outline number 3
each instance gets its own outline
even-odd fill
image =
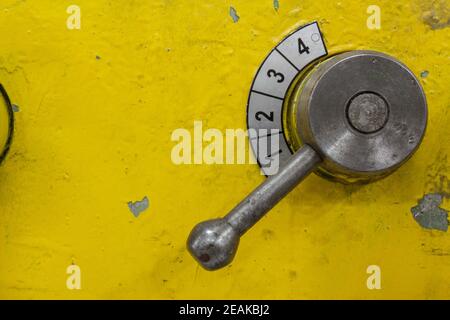
[[[275,70],[271,69],[267,72],[267,75],[269,78],[274,77],[276,77],[278,83],[282,83],[284,80],[285,79],[283,74],[281,73],[277,73]]]

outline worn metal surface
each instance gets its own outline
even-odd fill
[[[0,169],[0,297],[5,298],[392,298],[449,298],[450,241],[448,232],[424,229],[413,218],[410,211],[426,193],[450,194],[449,136],[450,28],[446,26],[448,1],[413,0],[401,1],[378,0],[382,16],[381,30],[368,30],[366,25],[368,1],[280,0],[278,12],[273,7],[273,1],[234,0],[232,4],[240,18],[235,24],[229,14],[230,3],[218,0],[202,1],[74,1],[82,10],[81,30],[67,30],[66,25],[68,2],[3,0],[0,5],[0,81],[19,110],[15,115],[15,136],[10,152]],[[224,166],[175,166],[170,159],[172,130],[181,127],[192,129],[193,120],[204,120],[205,128],[246,128],[245,110],[250,86],[259,65],[271,48],[297,27],[317,19],[331,53],[357,49],[372,49],[390,54],[406,64],[420,80],[426,93],[429,107],[429,120],[426,137],[414,157],[390,177],[364,186],[345,186],[311,175],[247,234],[256,241],[242,241],[233,266],[214,273],[203,271],[185,249],[186,236],[196,223],[227,211],[264,180],[257,165]],[[80,266],[82,290],[66,289],[66,269],[72,262]],[[382,277],[382,290],[367,290],[367,265],[380,265]],[[137,218],[129,210],[127,203],[147,196],[151,206]],[[449,211],[449,199],[444,197],[441,207]]]
[[[394,58],[378,52],[356,50],[336,55],[321,63],[307,78],[304,85],[299,84],[301,92],[297,104],[296,127],[302,141],[312,146],[322,157],[324,161],[320,166],[321,170],[344,182],[367,182],[390,174],[410,157],[418,147],[422,141],[427,123],[427,102],[420,83],[408,68]],[[362,129],[368,124],[348,114],[355,109],[355,102],[363,93],[367,97],[368,92],[377,97],[384,105],[384,112],[375,113],[376,118],[375,131],[370,127],[363,132],[354,128],[355,124]],[[359,103],[356,108],[368,108],[367,102],[364,106]],[[369,109],[361,112],[372,111],[369,104]]]

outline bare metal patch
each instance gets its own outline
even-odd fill
[[[273,6],[276,11],[278,11],[280,6],[279,1],[280,0],[273,0]]]
[[[411,209],[414,218],[423,228],[430,229],[434,229],[447,232],[448,228],[448,212],[445,210],[439,207],[442,202],[443,198],[442,194],[434,193],[425,195],[420,201],[419,199],[419,204]]]
[[[426,78],[429,74],[429,71],[427,70],[423,70],[425,71],[422,71],[420,75],[422,78]]]
[[[149,200],[147,196],[145,196],[141,201],[131,202],[133,201],[128,202],[128,206],[130,210],[136,218],[144,211],[149,208]]]
[[[230,9],[229,13],[231,17],[232,18],[234,23],[237,23],[238,22],[240,18],[238,14],[237,13],[236,9],[234,7],[230,7]]]

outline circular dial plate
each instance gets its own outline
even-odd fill
[[[283,167],[292,154],[285,137],[283,125],[283,107],[289,87],[299,73],[314,61],[328,54],[317,22],[313,22],[298,29],[289,35],[274,48],[261,65],[255,77],[249,94],[247,112],[247,124],[250,134],[250,143],[259,164],[264,174],[269,175],[276,173],[271,170],[270,162],[276,155],[279,160],[279,168]]]

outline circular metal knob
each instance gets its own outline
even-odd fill
[[[294,100],[295,128],[288,128],[298,135],[303,144],[286,164],[277,174],[270,177],[240,203],[225,217],[201,223],[194,228],[188,239],[188,249],[195,259],[207,270],[214,270],[225,266],[231,262],[236,252],[240,237],[312,171],[341,182],[367,182],[382,178],[393,172],[411,156],[421,143],[425,131],[427,119],[427,108],[425,96],[420,84],[411,71],[396,59],[381,53],[370,51],[353,51],[336,55],[320,63],[295,87],[294,93],[299,98]]]
[[[420,144],[425,131],[427,119],[427,109],[425,95],[418,80],[408,68],[394,58],[381,53],[370,51],[352,51],[333,56],[319,65],[303,83],[296,108],[297,131],[302,142],[309,145],[321,155],[323,162],[318,169],[323,173],[344,182],[367,182],[390,174],[410,157]]]

